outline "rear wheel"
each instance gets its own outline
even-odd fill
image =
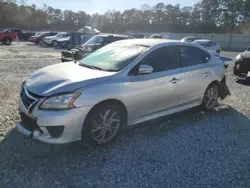
[[[105,104],[101,104],[96,107],[91,111],[86,120],[83,126],[82,138],[89,144],[94,145],[104,145],[112,141],[117,135],[124,122],[124,114],[122,114],[122,111],[120,107],[116,105]]]
[[[4,41],[4,44],[9,45],[12,43],[12,39],[10,38],[6,38],[2,41]]]
[[[209,85],[205,92],[203,99],[202,105],[204,109],[208,111],[214,108],[218,104],[219,92],[219,88],[218,84],[214,84],[216,83]]]

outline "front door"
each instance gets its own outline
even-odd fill
[[[148,65],[152,66],[153,70],[151,74],[140,75],[136,74],[134,75],[130,75],[132,81],[127,85],[126,100],[126,104],[128,104],[129,119],[133,122],[139,121],[148,117],[149,119],[155,115],[167,110],[176,104],[175,92],[178,85],[177,77],[175,81],[176,68],[178,68],[177,60],[176,55],[176,48],[171,46],[168,47],[162,47],[157,49],[150,53],[143,59],[139,63],[136,67],[139,67],[139,65]]]

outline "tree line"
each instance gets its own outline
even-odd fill
[[[42,7],[38,7],[35,5],[26,5],[25,0],[17,2],[17,0],[0,0],[0,28],[17,27],[25,29],[32,28],[36,30],[59,30],[72,31],[77,30],[86,26],[91,26],[98,29],[103,32],[115,32],[119,33],[124,32],[166,32],[189,33],[243,33],[245,34],[250,33],[250,0],[202,0],[193,6],[186,6],[184,7],[179,4],[173,5],[169,4],[159,3],[152,7],[146,4],[142,5],[139,10],[135,8],[123,11],[110,10],[102,14],[95,13],[97,14],[90,15],[83,11],[74,12],[70,10],[64,10],[64,11],[45,5]],[[88,8],[86,7],[82,7],[83,10]]]

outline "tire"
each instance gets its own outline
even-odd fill
[[[53,47],[57,47],[58,46],[58,42],[56,41],[52,41],[52,43],[51,43]]]
[[[69,50],[70,50],[70,44],[68,42],[65,46],[66,49]]]
[[[38,43],[39,45],[43,45],[43,41],[41,40],[39,40]]]
[[[92,110],[90,112],[86,118],[82,131],[82,137],[83,139],[86,143],[94,146],[99,145],[105,145],[113,141],[120,131],[121,127],[124,125],[125,119],[125,114],[123,114],[121,107],[118,106],[120,105],[110,104],[101,104],[97,106]],[[109,121],[111,121],[111,115],[113,118],[113,123],[109,124]],[[105,117],[106,115],[106,119],[104,119]]]
[[[240,63],[238,62],[236,62],[234,66],[234,67],[233,71],[234,75],[239,75],[241,72],[242,67]]]
[[[4,44],[9,45],[12,43],[12,39],[10,38],[5,38],[4,40]]]
[[[218,100],[220,93],[219,85],[215,83],[213,83],[209,85],[204,94],[203,100],[202,102],[202,106],[204,110],[209,111],[213,109],[213,108],[217,106],[218,102]]]

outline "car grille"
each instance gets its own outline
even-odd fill
[[[26,90],[28,89],[23,88],[20,95],[21,100],[26,109],[29,109],[30,106],[40,98],[37,98],[37,96],[28,91]]]

